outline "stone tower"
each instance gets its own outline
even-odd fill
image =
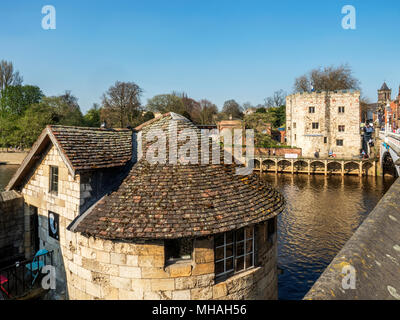
[[[389,89],[386,83],[387,82],[384,82],[380,90],[378,90],[378,104],[381,105],[386,105],[387,102],[391,100],[391,89]]]

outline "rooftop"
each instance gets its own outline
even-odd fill
[[[280,213],[284,208],[284,199],[279,193],[261,180],[257,174],[253,174],[245,176],[235,175],[237,165],[222,164],[183,164],[179,162],[175,164],[150,164],[143,156],[132,168],[120,186],[113,192],[103,198],[70,226],[71,230],[88,235],[109,239],[167,239],[205,236],[236,229],[270,219]],[[176,121],[178,134],[186,129],[193,129],[200,138],[200,130],[191,122],[185,118],[170,113],[156,120],[152,120],[138,128],[144,136],[150,129],[157,129],[168,130],[170,121]],[[143,154],[149,149],[149,145],[143,144]],[[178,142],[178,147],[182,147],[185,142]],[[169,152],[169,146],[165,149]]]

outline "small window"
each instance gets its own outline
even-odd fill
[[[174,239],[172,240],[165,240],[165,258],[167,263],[172,263],[181,260],[189,260],[192,258],[193,244],[193,240],[191,239]]]
[[[255,265],[255,242],[254,227],[246,227],[233,232],[228,232],[215,236],[214,240],[215,260],[215,273],[216,277],[227,276],[230,274],[248,269]]]
[[[319,123],[317,122],[313,122],[312,125],[312,129],[319,129]]]
[[[294,121],[293,126],[294,130],[296,127],[296,123]]]
[[[309,107],[309,113],[315,113],[315,107]]]
[[[338,128],[339,133],[340,132],[344,132],[345,130],[345,126],[343,125],[339,125]]]
[[[58,192],[58,167],[54,166],[50,166],[50,192],[57,194]]]
[[[324,144],[328,143],[327,142],[327,137],[324,137]]]
[[[338,113],[344,113],[345,111],[345,107],[344,106],[340,106],[339,108],[338,106]]]
[[[296,133],[295,135],[294,133],[294,139],[296,142],[297,137]]]
[[[342,139],[338,139],[337,141],[336,139],[336,145],[339,146],[343,146],[343,140]]]

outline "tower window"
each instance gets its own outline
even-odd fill
[[[319,129],[319,123],[317,122],[313,122],[312,125],[312,129]]]
[[[336,140],[336,145],[339,146],[343,146],[343,139],[340,139]]]
[[[344,113],[345,111],[345,107],[344,106],[340,106],[339,108],[338,106],[338,113]]]
[[[328,143],[327,142],[327,137],[324,137],[324,144]]]
[[[254,227],[245,227],[247,228],[242,228],[234,232],[228,232],[215,236],[214,246],[215,258],[215,273],[217,277],[225,276],[251,268],[255,265],[255,232]]]
[[[175,262],[179,260],[189,260],[192,258],[193,244],[193,240],[191,239],[186,239],[182,238],[184,239],[179,239],[165,240],[164,246],[165,248],[165,258],[167,263],[171,263]]]
[[[339,125],[338,128],[339,133],[340,132],[344,132],[345,130],[345,126],[343,125]]]
[[[309,107],[309,113],[315,113],[315,107]]]

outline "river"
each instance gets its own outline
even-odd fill
[[[394,181],[393,178],[372,177],[344,176],[346,177],[336,176],[327,177],[320,175],[313,175],[263,174],[263,178],[282,193],[285,197],[287,208],[278,218],[278,267],[284,271],[279,276],[279,299],[295,300],[303,298],[313,284],[368,214],[375,206]],[[5,187],[18,166],[0,165],[0,190]]]
[[[322,175],[309,175],[264,174],[263,178],[279,190],[285,197],[287,204],[287,209],[278,217],[278,267],[284,271],[279,276],[279,299],[292,300],[302,299],[314,283],[362,222],[375,206],[395,180],[389,177],[380,177],[336,176],[326,177]]]

